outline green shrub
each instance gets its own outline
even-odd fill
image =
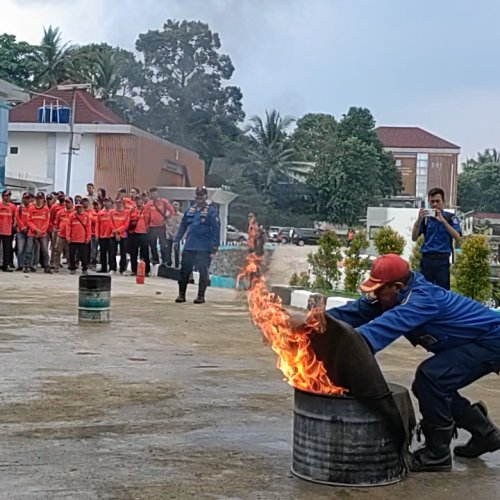
[[[405,246],[405,241],[404,237],[400,235],[397,231],[388,226],[384,226],[377,231],[374,237],[374,244],[376,248],[379,255],[384,255],[389,253],[393,253],[399,255],[403,253]]]
[[[346,252],[346,257],[344,261],[345,276],[344,279],[344,287],[345,291],[352,294],[356,292],[365,272],[369,269],[370,263],[369,259],[360,257],[361,253],[368,248],[369,244],[364,231],[360,231],[355,233],[350,245]]]
[[[421,249],[424,241],[424,236],[423,234],[418,237],[417,241],[413,244],[412,252],[410,258],[410,268],[414,271],[420,272]]]
[[[310,253],[307,259],[316,277],[317,282],[327,288],[334,288],[337,286],[341,276],[338,266],[342,259],[341,247],[342,245],[340,240],[335,233],[331,231],[326,231],[321,237],[319,241],[319,249],[314,253]]]
[[[460,293],[477,301],[482,302],[491,296],[492,288],[490,281],[489,259],[490,249],[486,237],[482,235],[472,235],[463,239],[461,246],[461,251],[457,256],[454,271],[456,286],[456,290]]]
[[[309,276],[307,272],[301,272],[300,274],[294,273],[292,275],[289,281],[289,285],[297,287],[306,289],[310,288]]]

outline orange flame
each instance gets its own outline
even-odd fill
[[[282,299],[268,291],[264,276],[260,274],[259,269],[263,257],[257,255],[252,251],[246,259],[246,263],[237,278],[237,288],[240,282],[245,282],[247,286],[247,299],[252,322],[261,330],[264,340],[278,356],[277,363],[277,368],[281,370],[286,381],[294,387],[309,392],[320,394],[344,394],[346,390],[333,384],[328,377],[323,363],[317,358],[310,345],[310,334],[315,333],[322,333],[325,329],[324,317],[322,311],[318,309],[310,311],[304,324],[300,329],[292,328],[289,314],[282,307]],[[254,219],[250,217],[248,246],[253,250],[255,245],[254,238],[257,233],[257,226]]]

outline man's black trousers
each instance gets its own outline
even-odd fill
[[[490,373],[500,371],[500,331],[499,336],[496,340],[478,340],[443,351],[427,359],[418,367],[412,389],[419,402],[420,411],[425,422],[434,427],[445,427],[449,425],[470,406],[470,402],[457,392],[475,381]]]
[[[421,272],[426,279],[426,280],[447,290],[450,290],[450,271],[449,254],[423,254],[420,263],[420,268]]]
[[[209,268],[211,260],[209,251],[203,251],[183,250],[182,255],[179,286],[180,284],[180,292],[184,294],[191,274],[194,267],[199,273],[199,281],[198,296],[204,297],[206,289],[209,283]]]

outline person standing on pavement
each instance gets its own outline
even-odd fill
[[[175,268],[179,268],[180,257],[178,248],[174,248],[174,241],[181,222],[183,217],[183,213],[179,210],[180,208],[180,203],[177,201],[173,201],[172,206],[175,212],[167,219],[166,231],[167,235],[166,256],[167,259],[166,264],[168,267],[172,266],[172,250],[174,253],[174,262]]]
[[[55,229],[57,232],[57,237],[54,261],[54,272],[58,273],[61,265],[61,255],[67,253],[69,248],[67,241],[67,227],[69,216],[74,210],[73,201],[71,197],[67,196],[65,199],[65,208],[57,213],[55,224]],[[69,263],[69,256],[68,261]]]
[[[117,253],[119,248],[120,254],[119,272],[122,274],[127,270],[127,232],[129,227],[130,217],[130,212],[124,209],[124,205],[122,197],[115,200],[115,209],[111,210],[110,213],[112,233],[110,243],[110,270],[112,273],[116,272],[117,267],[116,262]]]
[[[399,338],[403,336],[415,346],[419,345],[434,355],[422,362],[417,369],[412,389],[418,401],[422,417],[421,428],[425,437],[425,446],[414,453],[411,460],[411,470],[418,472],[435,472],[451,470],[452,464],[450,445],[456,426],[465,429],[471,434],[471,438],[466,445],[454,447],[455,455],[467,458],[475,458],[485,453],[500,450],[500,433],[488,417],[484,403],[472,404],[457,391],[488,374],[500,371],[500,315],[473,300],[446,290],[429,282],[419,273],[410,271],[409,264],[397,254],[386,254],[373,261],[369,277],[359,288],[366,294],[357,300],[343,306],[327,310],[325,314],[351,325],[362,336],[373,353],[377,353]]]
[[[179,285],[179,294],[175,301],[181,303],[186,301],[186,292],[191,273],[195,266],[199,273],[199,281],[198,294],[193,303],[198,304],[205,303],[205,292],[209,282],[209,268],[211,261],[218,249],[220,242],[220,226],[215,207],[207,204],[207,197],[208,193],[206,187],[197,187],[195,191],[195,204],[185,211],[174,241],[175,247],[179,247],[180,242],[187,232],[182,256]]]
[[[69,246],[69,268],[70,274],[75,274],[76,270],[76,259],[78,253],[78,259],[82,265],[82,274],[88,274],[89,258],[89,245],[91,238],[91,219],[89,213],[84,211],[83,205],[79,203],[75,205],[75,210],[69,216],[66,229],[66,240]]]
[[[445,197],[443,189],[433,188],[428,193],[428,202],[431,209],[420,208],[419,214],[412,231],[412,240],[416,242],[420,235],[424,234],[424,242],[421,249],[420,271],[428,281],[445,289],[450,290],[450,256],[453,252],[453,240],[458,241],[462,235],[461,227],[455,214],[444,210]]]
[[[45,193],[39,192],[36,196],[34,204],[29,207],[28,214],[28,218],[27,223],[29,228],[26,252],[24,266],[24,272],[36,272],[37,260],[41,255],[41,262],[45,272],[51,274],[47,235],[50,224],[50,210],[45,201]]]
[[[145,207],[146,219],[148,227],[148,234],[152,257],[152,264],[159,264],[159,259],[157,245],[159,241],[161,259],[162,264],[167,262],[166,246],[167,244],[166,229],[167,220],[175,211],[167,199],[160,198],[157,187],[150,188],[150,195],[151,199],[146,203]]]
[[[13,239],[16,215],[17,211],[15,206],[10,202],[11,190],[5,189],[2,193],[2,199],[0,205],[0,242],[3,248],[2,271],[5,272],[12,272],[8,265],[11,263],[13,252]]]
[[[108,198],[104,198],[103,203],[103,209],[99,211],[96,223],[96,233],[99,239],[100,261],[101,266],[98,272],[101,273],[108,273],[108,262],[111,266],[111,254],[110,256],[111,238],[113,233],[113,229],[111,221],[111,210],[113,205],[112,200]],[[116,258],[115,260],[115,270],[116,268]]]
[[[95,270],[97,266],[97,257],[99,249],[99,239],[97,231],[97,221],[98,215],[101,209],[100,202],[96,200],[92,202],[92,207],[89,213],[91,221],[91,232],[90,255],[90,261],[91,269]]]
[[[141,196],[137,195],[135,199],[136,207],[132,212],[130,216],[129,233],[129,243],[132,275],[137,275],[137,261],[140,253],[140,257],[145,263],[145,273],[147,277],[150,272],[150,264],[148,238],[148,229],[147,227],[143,201]]]
[[[16,224],[17,230],[16,234],[17,264],[16,271],[23,271],[28,237],[28,226],[27,222],[28,220],[29,210],[31,203],[31,198],[29,193],[25,192],[22,196],[21,204],[19,206],[16,212]]]

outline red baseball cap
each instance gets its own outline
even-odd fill
[[[391,282],[396,282],[407,276],[410,271],[409,264],[403,258],[396,254],[386,254],[377,258],[372,264],[369,277],[360,286],[361,291],[366,292],[372,292]]]

